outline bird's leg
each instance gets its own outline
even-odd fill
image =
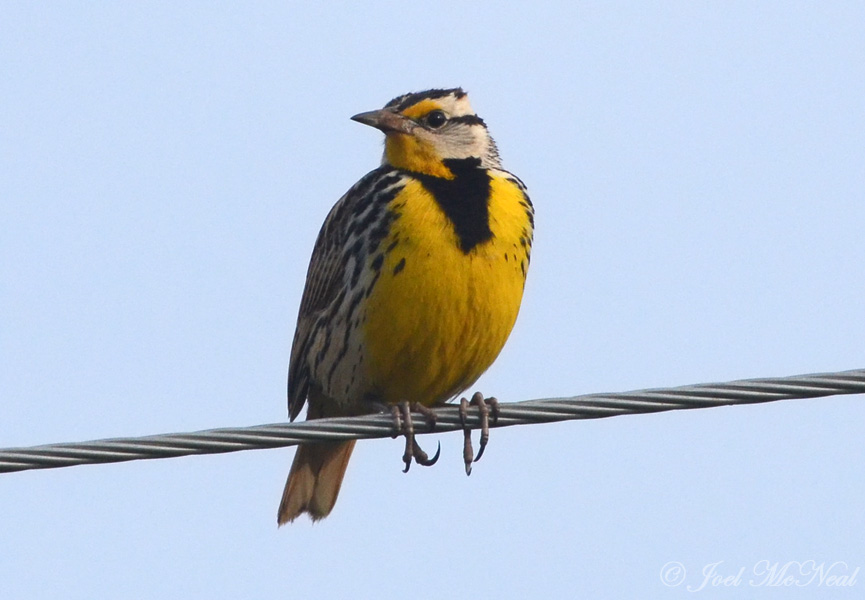
[[[420,447],[416,440],[411,413],[413,409],[423,414],[431,430],[435,427],[436,417],[435,412],[427,407],[414,403],[402,402],[394,407],[393,412],[395,430],[405,436],[405,448],[403,459],[405,466],[404,472],[408,473],[412,460],[423,466],[430,466],[436,463],[440,455],[440,442],[436,453],[431,459]]]
[[[402,416],[402,433],[405,439],[405,451],[403,457],[403,461],[405,464],[404,474],[409,471],[413,456],[413,449],[415,444],[414,437],[414,432],[409,403],[405,402],[399,404],[399,408],[397,414]]]
[[[394,430],[392,437],[395,439],[401,433],[403,429],[402,422],[400,415],[400,409],[398,405],[392,405],[391,408]]]
[[[471,475],[472,463],[478,461],[482,456],[489,440],[489,429],[490,413],[493,418],[493,423],[498,422],[499,410],[499,404],[497,399],[492,397],[485,399],[482,393],[476,392],[469,401],[465,398],[461,398],[459,411],[464,433],[464,447],[463,456],[467,475]],[[468,409],[470,405],[478,407],[481,426],[480,448],[475,458],[471,440],[471,429],[467,423]]]
[[[467,413],[469,402],[464,396],[460,401],[459,414],[463,428],[464,436],[464,442],[463,457],[467,476],[471,474],[473,459],[473,450],[471,440],[471,429],[467,424]]]

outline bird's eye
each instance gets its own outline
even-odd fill
[[[426,124],[431,128],[436,129],[444,125],[447,120],[447,118],[444,112],[440,110],[434,110],[429,113],[425,118]]]

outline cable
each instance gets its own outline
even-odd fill
[[[301,443],[390,437],[394,434],[391,415],[383,414],[245,427],[215,429],[191,433],[158,435],[133,438],[117,438],[78,443],[64,443],[29,447],[0,449],[0,473],[88,464],[117,462],[284,447]],[[609,394],[598,394],[500,404],[499,419],[490,425],[496,427],[658,412],[819,397],[834,395],[865,393],[865,369],[842,372],[777,378],[756,379]],[[463,429],[457,407],[450,405],[436,409],[438,420],[433,432],[439,433]],[[423,415],[413,415],[416,433],[428,432]],[[467,425],[473,429],[480,427],[479,416],[471,410]]]

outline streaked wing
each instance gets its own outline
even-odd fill
[[[389,167],[381,167],[368,174],[354,185],[331,209],[318,235],[309,265],[290,357],[288,377],[288,407],[291,421],[299,415],[307,399],[312,382],[309,365],[311,345],[320,321],[328,316],[328,308],[344,294],[347,284],[346,269],[348,265],[349,245],[356,234],[353,224],[359,207],[370,194],[375,194],[375,184],[394,170]]]

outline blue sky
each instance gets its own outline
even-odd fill
[[[462,85],[497,139],[505,166],[526,181],[537,211],[536,241],[521,317],[501,357],[476,386],[507,401],[865,367],[865,236],[865,6],[846,2],[558,3],[506,7],[491,3],[378,3],[318,6],[307,3],[6,3],[0,10],[0,391],[0,447],[279,422],[286,419],[284,386],[289,348],[309,255],[320,224],[337,197],[380,161],[381,135],[348,119],[406,91]],[[706,564],[730,575],[761,562],[817,561],[865,568],[862,466],[865,461],[865,409],[859,396],[494,430],[488,451],[469,479],[462,473],[460,434],[441,435],[442,456],[436,468],[401,473],[399,440],[360,442],[333,516],[314,526],[302,521],[277,531],[274,516],[293,450],[288,449],[0,475],[0,598],[466,597],[777,597],[766,586],[699,587]],[[839,590],[811,584],[784,591],[786,597],[835,597]],[[665,587],[659,574],[670,561],[682,563],[687,576],[680,586]]]

